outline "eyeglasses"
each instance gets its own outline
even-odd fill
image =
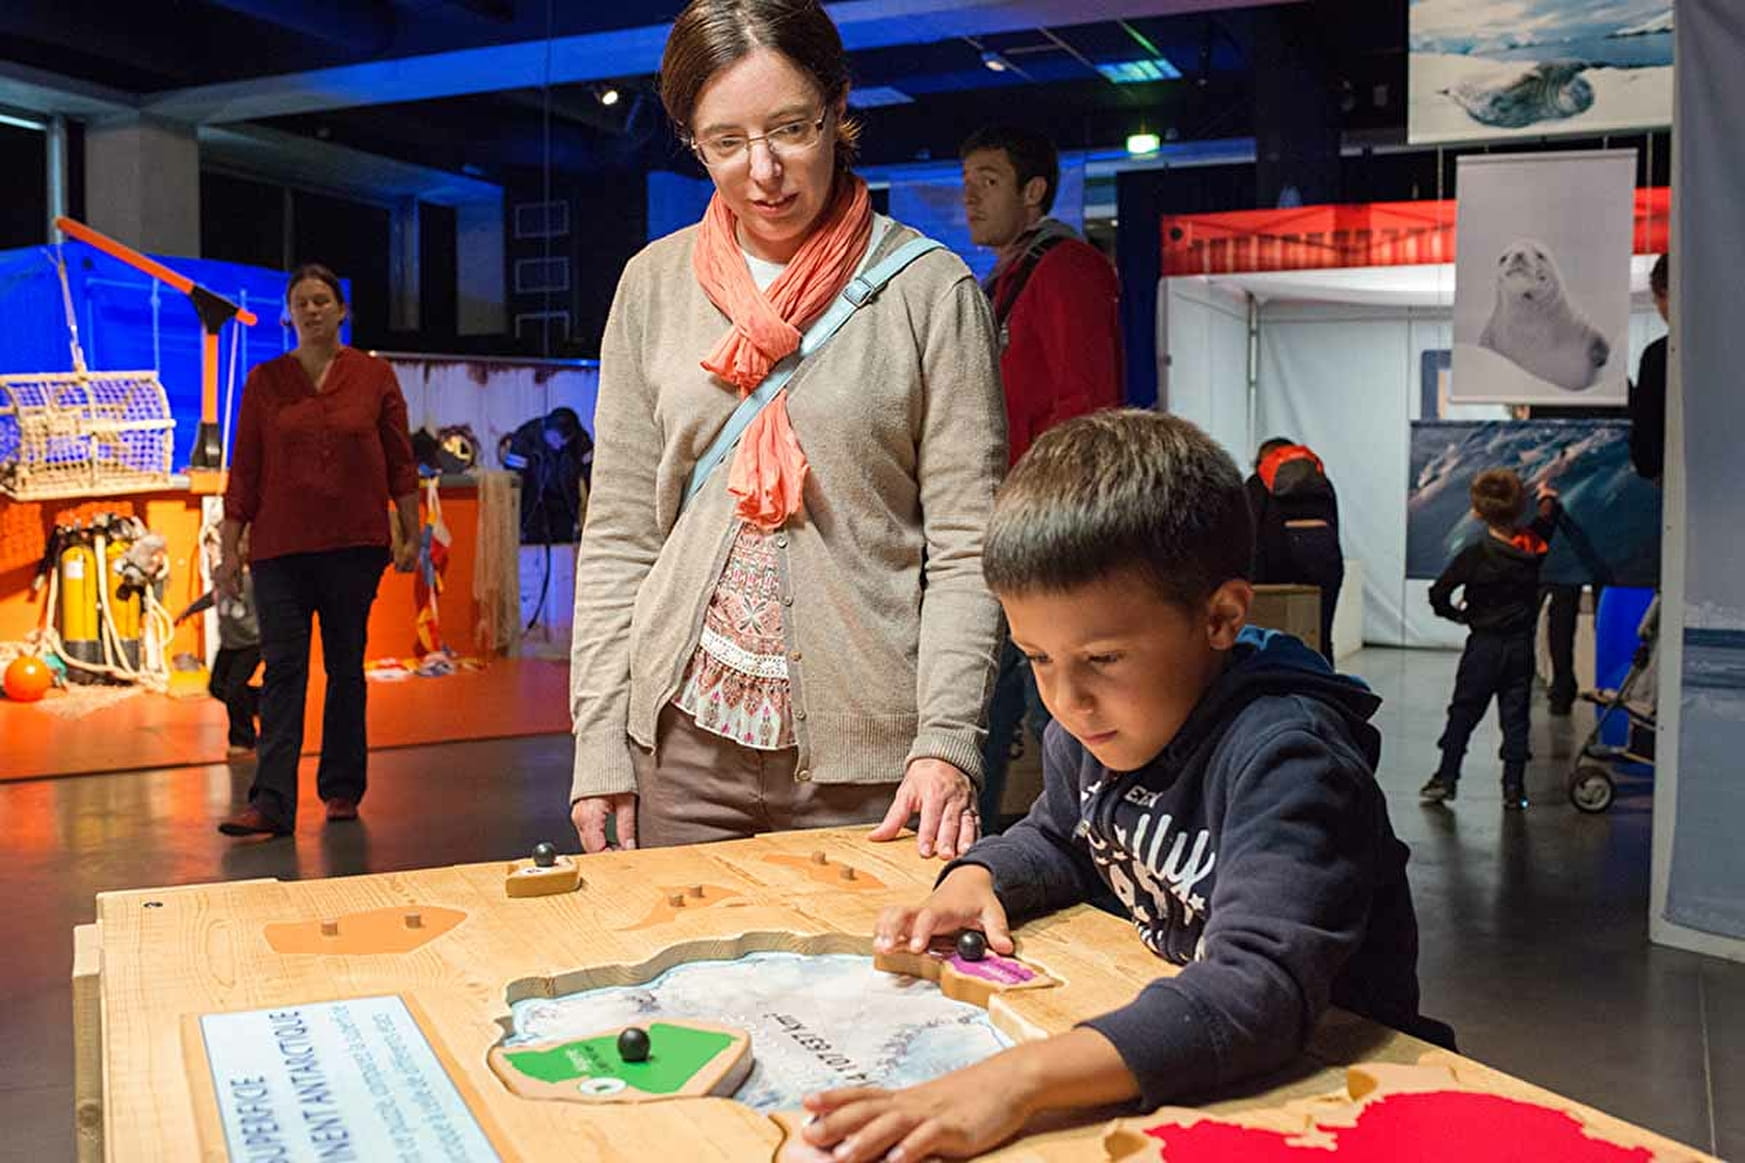
[[[689,143],[691,149],[705,167],[713,169],[726,167],[749,159],[753,142],[763,141],[772,154],[778,157],[796,156],[817,147],[830,112],[826,110],[814,119],[789,122],[761,135],[748,135],[737,133],[723,133],[700,139],[692,138]]]

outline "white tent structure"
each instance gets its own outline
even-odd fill
[[[1434,618],[1427,601],[1428,582],[1405,579],[1406,515],[1411,421],[1422,417],[1425,354],[1451,350],[1454,267],[1448,264],[1313,270],[1167,278],[1159,285],[1158,338],[1161,407],[1204,426],[1245,467],[1260,441],[1276,435],[1303,441],[1321,456],[1340,496],[1342,542],[1348,561],[1361,563],[1361,582],[1350,576],[1346,586],[1361,595],[1362,639],[1369,644],[1426,647],[1458,646],[1461,628]],[[1628,363],[1633,375],[1642,348],[1665,331],[1647,293],[1653,256],[1636,256],[1632,273],[1633,302]],[[1443,419],[1502,419],[1509,413],[1499,406],[1444,407]]]

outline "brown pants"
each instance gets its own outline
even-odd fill
[[[745,838],[766,832],[875,823],[881,819],[893,800],[898,784],[823,784],[796,781],[797,748],[760,752],[701,729],[686,712],[669,703],[658,718],[657,756],[634,744],[631,749],[638,782],[637,845],[644,848],[674,846]]]

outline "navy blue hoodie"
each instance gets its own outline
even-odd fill
[[[1337,675],[1295,638],[1251,628],[1243,631],[1229,663],[1164,751],[1139,771],[1118,774],[1103,766],[1056,722],[1046,730],[1043,792],[1023,822],[977,843],[958,863],[988,868],[998,896],[1014,922],[1087,901],[1105,883],[1125,905],[1142,941],[1157,955],[1185,968],[1150,984],[1128,1006],[1083,1023],[1108,1037],[1138,1081],[1147,1109],[1280,1067],[1300,1053],[1329,1003],[1407,1032],[1430,1033],[1418,1014],[1417,928],[1405,873],[1407,849],[1393,834],[1375,772],[1380,736],[1368,721],[1381,702],[1361,682]]]

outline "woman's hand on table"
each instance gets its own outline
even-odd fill
[[[608,850],[606,826],[608,818],[614,820],[618,849],[636,849],[636,793],[619,793],[609,795],[586,797],[576,800],[572,805],[572,821],[577,831],[584,855]]]
[[[976,788],[967,775],[953,765],[937,759],[921,758],[910,762],[889,811],[868,839],[878,842],[894,840],[913,815],[920,815],[916,846],[923,857],[937,856],[946,860],[954,859],[968,849],[980,835]]]

